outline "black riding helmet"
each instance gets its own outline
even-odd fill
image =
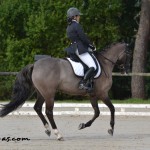
[[[78,8],[72,7],[68,9],[67,14],[67,21],[69,25],[72,23],[72,18],[73,20],[74,16],[77,16],[84,15],[77,9]]]
[[[77,8],[73,7],[72,7],[68,9],[67,13],[67,17],[70,18],[75,17],[73,16],[78,16],[83,15]]]

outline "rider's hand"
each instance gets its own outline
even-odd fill
[[[90,44],[89,47],[94,51],[96,51],[96,47]]]

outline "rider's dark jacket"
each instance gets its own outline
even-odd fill
[[[71,44],[68,48],[64,49],[69,53],[70,53],[74,54],[77,48],[79,53],[80,54],[84,54],[82,53],[88,52],[88,48],[91,44],[92,45],[88,38],[84,32],[80,24],[77,22],[73,20],[71,24],[68,25],[66,30],[67,34],[67,37],[71,40]]]

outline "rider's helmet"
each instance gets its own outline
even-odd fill
[[[77,8],[73,7],[72,7],[70,8],[69,8],[67,12],[67,16],[68,18],[72,18],[74,16],[78,16],[83,15]]]

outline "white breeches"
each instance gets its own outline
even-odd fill
[[[76,50],[76,55],[80,58],[82,62],[86,64],[89,68],[92,67],[96,68],[95,69],[96,71],[97,68],[95,63],[93,59],[89,53],[87,52],[79,55],[78,50]]]

